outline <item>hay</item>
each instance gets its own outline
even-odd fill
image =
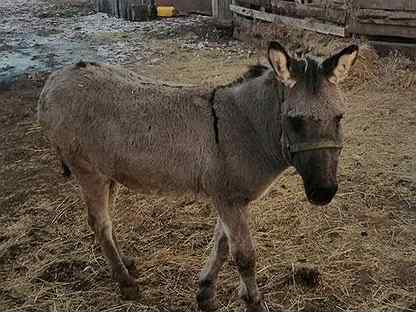
[[[374,49],[367,45],[361,45],[360,47],[358,59],[354,65],[348,79],[342,84],[342,88],[350,90],[355,88],[357,92],[361,88],[366,87],[369,82],[377,85],[380,80],[379,74],[380,58],[377,53]]]
[[[381,60],[369,50],[364,50],[352,75],[355,84],[345,90],[348,102],[345,118],[345,147],[343,151],[339,178],[340,186],[336,199],[327,207],[313,207],[305,199],[301,180],[294,170],[287,171],[277,182],[269,194],[251,205],[251,226],[257,243],[258,281],[270,310],[313,311],[384,311],[415,310],[416,296],[414,261],[416,257],[416,183],[413,178],[414,172],[416,141],[410,134],[416,133],[414,118],[415,89],[397,87],[413,83],[410,64],[397,56]],[[208,253],[216,216],[208,204],[187,198],[169,198],[144,196],[122,189],[114,211],[114,227],[124,254],[138,257],[138,275],[142,296],[138,302],[121,301],[116,283],[112,282],[108,266],[86,222],[84,203],[80,201],[76,181],[63,179],[56,159],[40,130],[33,122],[35,118],[34,104],[40,90],[40,84],[26,81],[17,89],[0,93],[2,108],[0,133],[5,139],[0,147],[2,157],[0,193],[0,310],[13,311],[142,311],[194,311],[197,276]],[[185,60],[180,61],[172,55],[164,68],[153,66],[149,72],[174,78],[180,68],[185,67],[192,79],[211,77],[229,81],[222,67],[207,66],[211,63],[219,64],[220,56],[207,55],[200,59],[205,71]],[[237,293],[238,277],[231,260],[220,274],[217,297],[222,311],[242,310]],[[239,66],[234,67],[236,76],[241,71]]]
[[[385,83],[389,87],[393,90],[403,90],[414,89],[416,86],[416,67],[415,62],[397,52],[393,52],[388,56],[383,59],[383,63],[379,65],[379,72]]]

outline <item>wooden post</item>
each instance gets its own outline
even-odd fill
[[[140,21],[149,20],[155,18],[157,14],[155,0],[96,0],[97,7],[97,11],[121,18],[127,19],[133,21]]]
[[[212,0],[212,6],[213,16],[216,20],[219,25],[222,25],[227,26],[232,24],[233,15],[231,10],[230,9],[230,4],[234,3],[233,2],[232,0]]]

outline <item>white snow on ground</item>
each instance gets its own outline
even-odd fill
[[[81,60],[115,63],[138,62],[145,58],[151,57],[152,49],[146,45],[146,39],[156,36],[170,38],[175,37],[175,31],[181,27],[202,25],[208,18],[203,16],[195,16],[165,19],[146,22],[131,22],[116,18],[100,13],[83,16],[77,16],[61,17],[57,16],[47,17],[39,17],[47,3],[40,0],[0,0],[0,81],[11,79],[23,73],[43,71],[48,71]],[[197,50],[209,46],[204,40],[192,38],[181,43],[184,48]],[[231,47],[234,42],[230,42]]]

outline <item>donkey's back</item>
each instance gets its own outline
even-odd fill
[[[39,101],[38,113],[39,121],[46,129],[50,139],[57,149],[64,163],[73,171],[89,171],[106,176],[131,188],[143,191],[168,191],[182,192],[186,191],[201,192],[201,178],[212,157],[211,151],[215,139],[212,129],[212,119],[208,91],[197,88],[155,81],[119,67],[84,62],[69,66],[52,74],[46,83]]]

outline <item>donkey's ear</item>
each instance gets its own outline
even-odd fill
[[[282,46],[278,42],[272,41],[269,46],[268,51],[268,58],[271,65],[276,75],[278,80],[282,82],[285,85],[291,88],[296,84],[296,80],[295,80],[291,71],[291,58]]]
[[[342,50],[342,51],[337,54],[329,58],[322,63],[322,67],[324,74],[331,83],[336,84],[342,81],[347,77],[350,70],[357,58],[359,49],[357,45],[352,45]]]

